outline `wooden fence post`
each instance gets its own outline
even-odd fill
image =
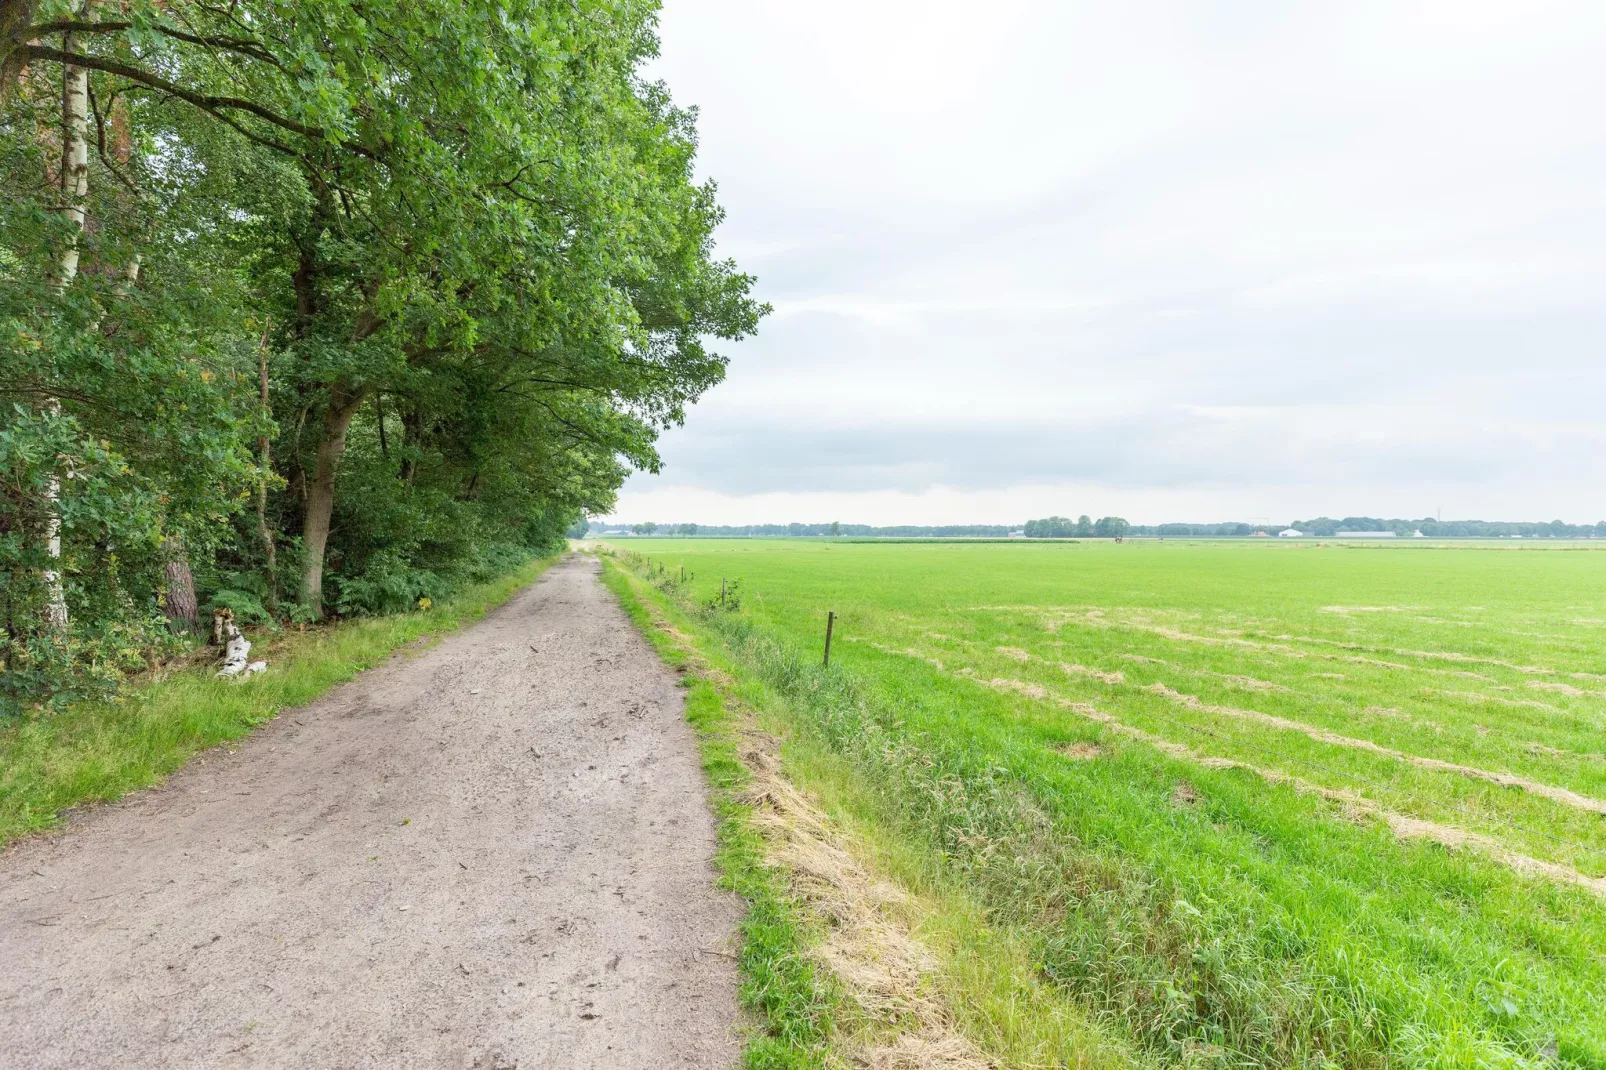
[[[834,611],[828,613],[827,627],[825,637],[824,655],[823,666],[829,667],[831,643],[835,616]]]

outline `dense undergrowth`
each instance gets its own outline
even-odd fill
[[[749,296],[753,280],[712,250],[721,213],[712,184],[697,178],[695,118],[644,72],[658,50],[656,2],[517,0],[232,0],[26,0],[5,5],[0,37],[0,718],[111,696],[125,677],[181,650],[219,608],[248,623],[397,613],[555,549],[584,512],[607,512],[629,470],[658,468],[655,438],[725,374],[725,358],[709,347],[752,332],[765,309]]]
[[[1478,854],[1395,837],[1382,822],[1347,813],[1320,797],[1240,768],[1218,768],[1177,757],[1085,719],[1067,716],[1039,696],[1000,692],[907,657],[855,657],[856,668],[822,667],[817,650],[751,612],[717,609],[718,581],[682,581],[679,565],[708,566],[681,546],[663,548],[669,564],[620,550],[620,559],[684,608],[736,663],[783,698],[796,730],[851,769],[884,828],[917,851],[934,873],[957,882],[981,904],[989,923],[1029,937],[1038,972],[1111,1034],[1164,1063],[1189,1066],[1605,1067],[1606,912],[1588,892],[1514,871]],[[747,556],[742,567],[745,599],[784,598],[784,591],[764,589],[761,562]],[[1066,759],[1080,744],[1098,760]]]

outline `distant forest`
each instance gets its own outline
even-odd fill
[[[674,536],[694,535],[740,537],[775,536],[974,537],[1006,537],[1020,528],[1008,525],[875,526],[834,522],[748,525],[703,525],[692,523],[652,523],[591,525],[582,521],[568,532],[573,537],[580,537],[587,533]]]
[[[1404,537],[1413,537],[1417,531],[1430,538],[1492,538],[1496,537],[1553,538],[1606,538],[1606,520],[1595,524],[1568,524],[1562,521],[1528,522],[1381,518],[1358,516],[1296,520],[1287,525],[1255,525],[1240,522],[1134,525],[1119,517],[1091,518],[1084,515],[1075,520],[1058,516],[1031,520],[1022,525],[912,525],[878,526],[834,522],[744,525],[703,525],[692,523],[591,524],[583,520],[568,531],[572,538],[592,534],[621,534],[675,536],[700,535],[722,537],[837,536],[897,538],[997,538],[1023,535],[1028,538],[1105,538],[1123,536],[1174,537],[1254,537],[1257,532],[1272,536],[1289,527],[1309,536],[1340,537],[1348,533],[1389,531]]]

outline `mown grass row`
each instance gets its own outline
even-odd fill
[[[0,726],[0,845],[27,833],[51,827],[69,807],[110,800],[156,783],[203,749],[240,738],[284,709],[301,705],[381,661],[401,646],[439,636],[480,618],[538,577],[555,559],[539,559],[497,579],[471,587],[425,610],[390,616],[362,618],[304,632],[287,632],[259,641],[252,658],[266,657],[270,664],[265,674],[239,680],[217,680],[211,662],[136,685],[114,702],[84,702],[59,711],[39,710]]]
[[[1417,749],[1375,722],[1392,722],[1390,715],[1357,716],[1358,710],[1324,716],[1300,704],[1299,697],[1226,691],[1198,679],[1187,693],[1174,690],[1187,671],[1127,664],[1119,681],[1063,671],[1060,649],[1024,661],[978,643],[962,650],[950,641],[940,648],[913,648],[941,660],[948,670],[968,674],[978,682],[1003,679],[1044,689],[1053,700],[1091,704],[1131,726],[1212,757],[1227,758],[1333,790],[1353,793],[1391,810],[1486,835],[1522,854],[1571,866],[1592,877],[1606,876],[1606,822],[1600,813],[1464,773],[1414,766],[1407,760],[1363,748],[1364,743],[1377,743],[1410,756],[1424,754],[1497,774],[1515,772],[1543,778],[1541,784],[1590,790],[1594,783],[1558,774],[1558,768],[1599,763],[1599,758],[1529,764],[1504,761],[1499,754],[1463,754],[1444,745]],[[1255,712],[1267,712],[1296,724],[1324,730],[1350,743],[1313,738],[1300,728],[1256,722]],[[1109,662],[1083,657],[1097,666]]]
[[[1533,683],[1565,682],[1488,667],[1457,668],[1453,662],[1397,668],[1322,659],[1331,652],[1285,643],[1300,657],[1276,651],[1211,646],[1172,640],[1105,620],[1090,628],[1072,616],[1050,636],[1034,619],[1004,620],[993,617],[989,635],[975,634],[977,642],[1010,633],[1030,649],[1059,652],[1060,660],[1106,659],[1100,666],[1139,678],[1160,672],[1117,655],[1149,655],[1197,677],[1197,687],[1223,701],[1246,694],[1227,679],[1234,675],[1258,676],[1287,690],[1269,689],[1254,696],[1256,707],[1336,728],[1361,726],[1376,741],[1418,753],[1462,761],[1474,758],[1509,763],[1515,771],[1565,777],[1565,785],[1583,791],[1606,790],[1606,763],[1601,762],[1599,741],[1606,728],[1606,684],[1597,685],[1603,693],[1571,695],[1532,687]],[[1386,706],[1405,717],[1356,718],[1368,707]],[[1585,760],[1561,761],[1556,752],[1576,752]]]
[[[817,650],[767,623],[784,593],[752,556],[741,565],[755,612],[706,616],[730,656],[788,700],[801,731],[853,769],[889,829],[919,850],[930,866],[961,881],[995,924],[1033,934],[1037,969],[1108,1028],[1165,1062],[1192,1066],[1606,1066],[1606,908],[1586,892],[1519,875],[1473,854],[1396,838],[1378,822],[1349,820],[1329,804],[1244,771],[1201,768],[1039,703],[988,691],[905,657],[855,650],[852,667],[820,668]],[[1061,749],[1076,742],[1099,748],[1094,760],[1068,759]]]

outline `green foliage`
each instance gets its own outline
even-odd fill
[[[1057,516],[1028,521],[1024,527],[1024,535],[1029,538],[1058,538],[1089,537],[1110,538],[1123,537],[1131,531],[1131,525],[1121,517],[1105,517],[1093,524],[1085,514],[1075,523],[1065,517]]]
[[[1075,523],[1067,518],[1059,516],[1052,516],[1047,518],[1031,520],[1024,525],[1024,535],[1029,538],[1071,538],[1078,532]]]
[[[889,833],[984,905],[989,922],[1030,942],[1038,974],[1109,1030],[1167,1066],[1602,1066],[1606,906],[1567,875],[1606,873],[1606,838],[1596,814],[1547,789],[1606,798],[1599,762],[1598,644],[1580,641],[1606,614],[1598,596],[1606,555],[1412,547],[1369,551],[1284,543],[1026,546],[752,544],[654,540],[642,567],[717,577],[737,551],[752,596],[742,613],[697,616],[731,658],[785,699],[790,725],[849,768]],[[831,669],[820,668],[821,616],[828,605],[839,614]],[[1446,830],[1462,847],[1396,833],[1392,820]],[[665,591],[705,605],[718,582],[704,580]],[[1494,784],[1465,770],[1519,778],[1546,791]]]
[[[552,548],[584,512],[605,513],[629,470],[659,467],[654,443],[725,370],[709,341],[750,334],[765,309],[749,298],[752,280],[711,252],[720,212],[712,187],[694,179],[694,119],[641,72],[656,51],[656,4],[597,0],[415,0],[206,3],[138,0],[91,9],[88,23],[67,33],[40,29],[79,10],[65,0],[38,0],[0,18],[0,63],[23,74],[0,81],[0,575],[7,588],[0,713],[104,689],[164,644],[167,570],[182,555],[206,604],[231,607],[245,621],[398,612]],[[64,211],[63,71],[67,55],[90,72],[85,228]],[[47,627],[51,569],[63,573],[70,627]],[[60,518],[62,557],[49,557],[46,532]]]
[[[1131,526],[1124,518],[1116,517],[1105,517],[1100,519],[1094,524],[1093,533],[1096,537],[1107,538],[1117,538],[1124,537],[1130,530]]]

